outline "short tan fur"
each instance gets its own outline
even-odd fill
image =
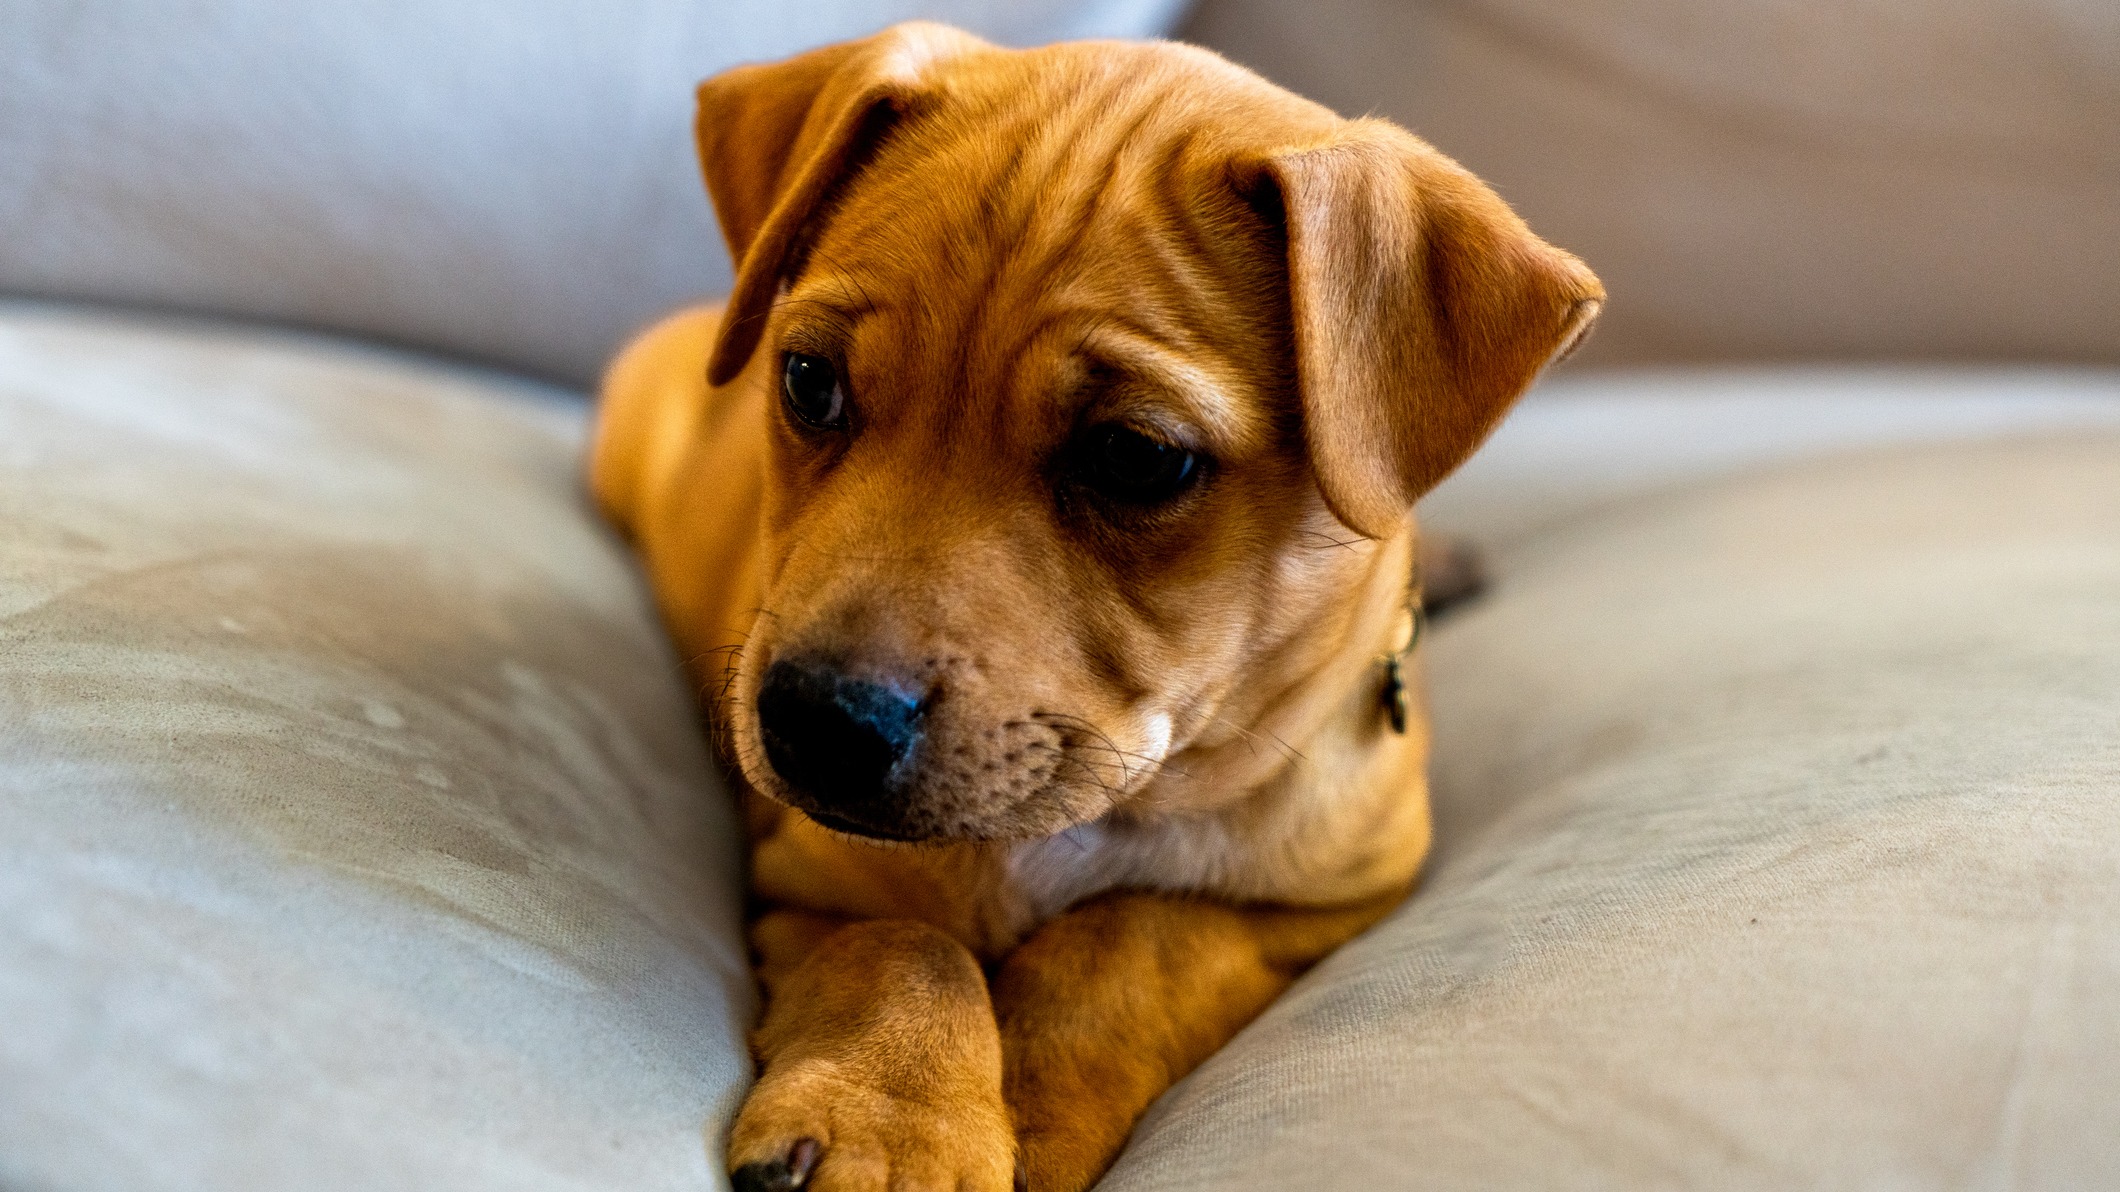
[[[742,1187],[1083,1189],[1110,1164],[1140,1113],[1314,963],[1402,899],[1429,848],[1425,719],[1395,734],[1381,712],[1379,663],[1408,633],[1416,500],[1473,451],[1538,372],[1582,337],[1604,296],[1581,262],[1535,238],[1491,190],[1428,145],[1384,121],[1342,119],[1202,50],[1173,44],[1076,43],[1018,52],[918,22],[780,63],[738,67],[700,88],[700,156],[739,276],[728,306],[681,311],[636,340],[607,374],[590,468],[597,501],[635,543],[747,801],[757,913],[751,932],[767,1007],[753,1042],[761,1073],[728,1142]],[[890,820],[850,833],[769,760],[758,702],[776,660],[813,659],[920,694],[918,758],[895,771]],[[1086,434],[1115,425],[1192,455],[1200,470],[1170,500],[1126,503],[1087,489],[1070,470]],[[790,354],[830,361],[844,389],[844,425],[811,427],[782,407]]]

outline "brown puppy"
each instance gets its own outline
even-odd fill
[[[1304,968],[1386,912],[1408,890],[1429,843],[1424,722],[1393,730],[1386,664],[1409,637],[1415,500],[1472,451],[1541,368],[1581,337],[1604,295],[1582,263],[1540,241],[1482,184],[1424,143],[1385,122],[1343,120],[1203,51],[1172,44],[1074,44],[1011,53],[938,25],[915,24],[771,65],[740,67],[702,86],[698,131],[707,180],[739,273],[729,307],[678,313],[630,346],[607,377],[591,475],[601,505],[637,542],[670,626],[708,699],[723,755],[749,791],[757,963],[767,1006],[752,1043],[762,1072],[728,1140],[739,1188],[1082,1189],[1106,1169],[1145,1106],[1252,1018]]]

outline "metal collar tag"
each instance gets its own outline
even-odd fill
[[[1408,640],[1398,651],[1381,659],[1385,672],[1381,695],[1381,701],[1394,733],[1402,735],[1406,732],[1410,714],[1410,700],[1406,676],[1406,668],[1423,635],[1426,620],[1420,572],[1417,567],[1409,590],[1408,605],[1411,627]]]

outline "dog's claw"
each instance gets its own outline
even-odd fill
[[[821,1143],[811,1138],[802,1138],[797,1141],[791,1149],[788,1162],[792,1178],[797,1186],[806,1185],[822,1153]]]
[[[797,1141],[784,1158],[745,1164],[732,1173],[731,1181],[734,1192],[793,1192],[806,1187],[822,1153],[822,1146],[815,1139],[804,1138]]]

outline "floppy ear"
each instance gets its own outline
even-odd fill
[[[739,66],[700,85],[695,130],[704,174],[736,271],[736,283],[708,368],[709,383],[724,384],[743,369],[763,332],[765,319],[807,219],[861,154],[921,102],[924,78],[934,64],[987,44],[957,30],[926,22],[907,22],[863,40],[826,47],[780,62]]]
[[[1418,499],[1468,457],[1547,364],[1563,356],[1584,337],[1604,298],[1603,286],[1580,260],[1543,242],[1486,185],[1424,142],[1381,120],[1343,122],[1327,141],[1238,164],[1238,184],[1261,212],[1285,222],[1296,370],[1310,460],[1327,505],[1347,526],[1373,539],[1394,533]]]

